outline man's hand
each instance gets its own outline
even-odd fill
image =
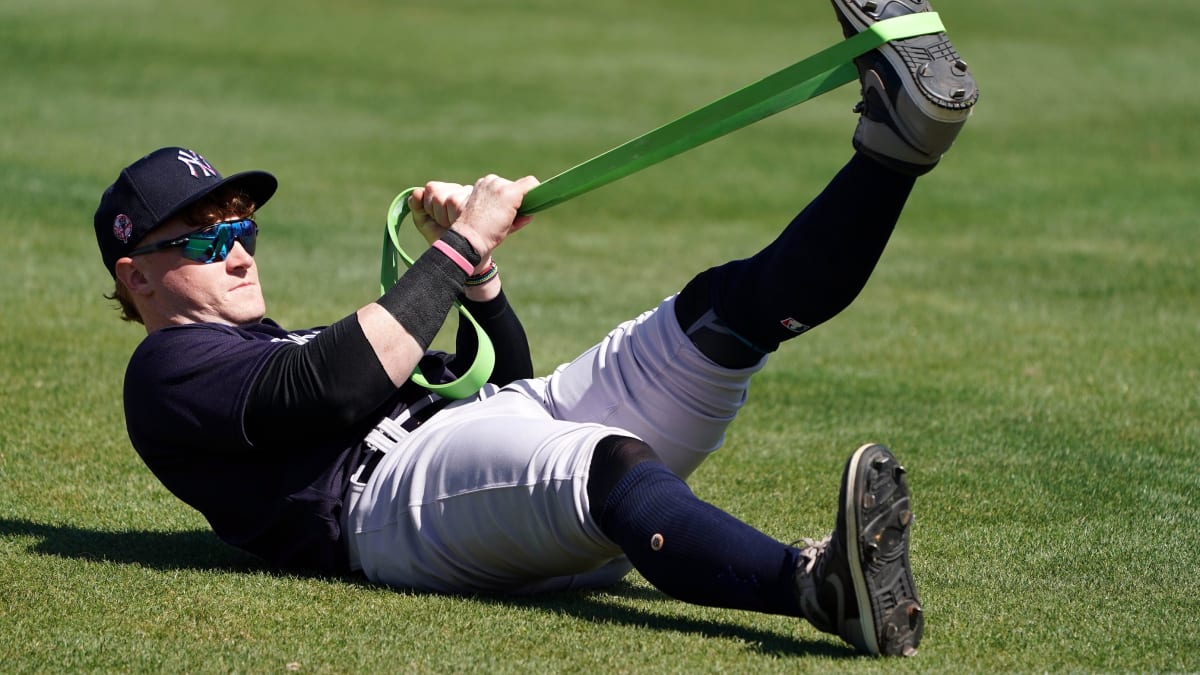
[[[473,188],[455,183],[433,181],[413,191],[408,200],[410,210],[415,226],[430,245],[439,239],[464,210]]]
[[[494,175],[488,175],[476,182],[473,187],[453,183],[431,182],[413,192],[409,199],[409,206],[418,229],[430,244],[439,239],[446,229],[452,229],[469,240],[482,259],[479,272],[487,269],[492,251],[510,234],[522,228],[532,220],[532,216],[518,216],[517,212],[525,194],[540,183],[536,178],[529,176],[514,182]]]

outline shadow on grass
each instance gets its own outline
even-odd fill
[[[243,572],[268,570],[260,560],[223,543],[211,531],[201,530],[182,532],[133,531],[111,532],[94,530],[65,525],[44,524],[0,517],[0,537],[29,536],[39,540],[28,549],[34,553],[92,561],[134,564],[158,570],[206,570]]]
[[[471,596],[471,600],[483,604],[491,604],[564,615],[595,623],[627,626],[644,630],[699,635],[705,638],[732,640],[743,643],[748,651],[775,657],[825,656],[831,658],[864,658],[848,646],[829,641],[803,639],[784,633],[729,622],[681,616],[672,610],[672,606],[682,606],[679,602],[659,592],[622,582],[602,592],[573,591],[539,596]],[[625,601],[662,600],[662,611],[628,606]],[[808,630],[799,628],[803,620],[795,619],[798,630]]]
[[[858,656],[851,648],[826,641],[807,640],[739,624],[678,616],[670,608],[676,601],[654,590],[621,582],[602,592],[570,591],[533,596],[475,595],[462,596],[466,601],[569,616],[585,621],[740,641],[753,651],[772,656],[799,656],[812,655],[839,658]],[[0,517],[0,537],[33,537],[38,541],[27,548],[32,553],[90,561],[137,565],[156,570],[190,570],[244,573],[275,573],[296,576],[296,571],[275,570],[255,558],[223,543],[210,531],[167,532],[145,531],[106,532],[65,525],[45,524]],[[388,587],[370,582],[360,576],[344,577],[347,583],[382,589]],[[659,602],[663,608],[662,612],[629,606],[627,602]]]

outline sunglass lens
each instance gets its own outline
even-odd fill
[[[238,231],[235,236],[240,241],[247,252],[253,256],[255,252],[257,233],[257,225],[251,220],[245,220],[238,222]]]
[[[206,230],[190,235],[182,250],[184,257],[194,261],[207,264],[225,260],[232,248],[235,241],[240,241],[247,252],[253,256],[255,249],[257,225],[249,219],[230,223],[220,223]]]
[[[224,259],[224,253],[221,248],[218,236],[208,233],[197,233],[190,236],[187,242],[182,249],[182,255],[187,259],[202,263],[210,263]]]

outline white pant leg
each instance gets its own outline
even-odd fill
[[[589,515],[586,485],[593,450],[598,440],[623,430],[552,419],[540,402],[517,389],[505,389],[487,399],[449,407],[389,450],[358,497],[350,500],[346,525],[363,572],[369,579],[394,586],[442,592],[498,591],[519,592],[611,583],[628,572],[628,566],[604,566],[622,553],[599,530]]]
[[[726,429],[746,400],[751,376],[764,366],[766,358],[753,367],[735,370],[722,367],[706,358],[683,332],[674,314],[674,295],[655,308],[611,331],[601,342],[570,363],[559,367],[548,379],[545,394],[550,411],[556,419],[603,424],[624,429],[648,443],[676,474],[686,479],[708,455],[722,445]]]

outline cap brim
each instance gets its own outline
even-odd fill
[[[264,171],[254,170],[235,174],[225,178],[177,205],[166,214],[154,225],[157,227],[177,216],[189,207],[197,202],[227,186],[235,186],[244,191],[255,202],[255,209],[261,208],[274,194],[278,187],[278,182],[274,175]]]

